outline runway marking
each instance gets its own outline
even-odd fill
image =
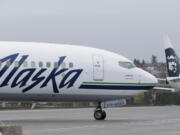
[[[28,109],[26,110],[1,110],[0,113],[17,113],[18,112],[22,113],[27,112],[37,112],[35,113],[42,112],[46,112],[59,111],[63,111],[61,112],[67,111],[80,110],[78,109],[36,109],[34,110]],[[82,108],[82,110],[85,109],[83,110],[88,109],[90,108],[88,108]]]
[[[81,126],[73,127],[65,128],[61,128],[57,129],[59,128],[51,129],[46,129],[42,130],[44,129],[38,130],[40,129],[34,130],[25,130],[24,133],[34,133],[32,132],[36,133],[51,132],[63,132],[67,130],[81,129],[86,130],[84,129],[97,128],[102,128],[106,126],[104,125],[94,125],[92,126]]]
[[[56,132],[56,133],[61,132],[72,132],[72,130],[88,130],[92,129],[91,130],[93,129],[106,128],[108,124],[108,126],[112,126],[115,124],[109,123],[104,123],[102,126],[102,123],[100,123],[95,125],[77,126],[73,127],[61,128],[60,127],[48,129],[44,129],[30,130],[25,130],[24,133],[27,134],[31,134],[35,135],[38,134],[36,135],[41,134],[48,134]],[[160,119],[158,120],[154,120],[143,123],[137,123],[135,124],[136,126],[139,125],[143,124],[144,126],[147,125],[154,125],[154,127],[157,123],[157,125],[161,124],[165,124],[165,123],[169,124],[170,123],[174,123],[175,121],[179,121],[180,119]],[[130,122],[126,123],[123,123],[124,126],[130,125],[134,125],[134,123],[136,122],[129,123]],[[116,124],[115,126],[117,126]]]

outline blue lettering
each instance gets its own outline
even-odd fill
[[[0,87],[7,86],[9,81],[13,76],[19,68],[28,57],[28,55],[24,55],[24,57],[23,55],[21,59],[18,63],[18,66],[13,68],[13,69],[6,78],[3,82]]]
[[[26,88],[22,90],[24,91],[22,92],[27,92],[28,91],[37,85],[45,79],[45,76],[40,77],[40,75],[46,71],[48,69],[42,69],[32,78],[32,82],[33,81],[35,82]]]
[[[6,62],[6,64],[0,72],[0,77],[2,77],[4,73],[8,70],[9,67],[15,60],[18,56],[20,54],[16,53],[18,54],[14,54],[6,57],[0,60],[1,65],[4,61],[5,62],[9,61],[10,63],[10,65],[8,66]]]
[[[67,85],[68,85],[67,88],[68,88],[72,87],[80,75],[82,71],[82,69],[78,70],[73,70],[68,72],[63,79],[60,84],[59,88],[62,88],[66,86]],[[67,80],[72,74],[76,74],[71,78],[70,79],[68,82]]]
[[[40,88],[46,87],[49,81],[51,80],[52,81],[53,89],[54,93],[59,93],[56,81],[56,76],[57,76],[64,72],[68,70],[69,69],[62,69],[59,71],[57,71],[59,67],[63,62],[65,58],[66,57],[60,57],[58,64],[58,67],[53,69],[49,76],[47,78],[41,86]]]
[[[46,68],[41,68],[37,73],[36,70],[38,69],[34,68],[30,68],[24,69],[18,72],[18,71],[24,62],[28,59],[29,55],[23,55],[19,61],[18,60],[18,65],[14,66],[14,67],[5,78],[1,84],[0,83],[0,87],[11,86],[11,88],[14,88],[19,86],[19,88],[22,88],[22,92],[24,93],[29,91],[39,84],[42,83],[42,85],[40,85],[40,88],[48,87],[47,86],[51,81],[52,85],[54,94],[55,93],[59,93],[59,89],[61,89],[67,86],[67,88],[73,87],[75,85],[74,84],[81,74],[83,70],[84,69],[78,69],[67,72],[60,82],[58,88],[57,80],[56,82],[57,77],[63,73],[64,73],[70,69],[66,68],[63,68],[59,69],[66,57],[67,56],[64,56],[60,57],[58,63],[57,67],[54,67],[50,73],[47,77],[43,75],[48,69]],[[19,55],[19,53],[17,53],[8,56],[2,59],[0,59],[0,63],[2,63],[6,62],[6,63],[2,68],[0,71],[0,78],[2,78],[2,77],[9,68],[15,61]],[[12,82],[13,83],[9,84],[11,81],[9,80],[12,80]],[[29,85],[28,86],[28,81],[31,84]],[[17,74],[16,76],[14,75]],[[32,78],[31,80],[29,79]]]
[[[19,72],[17,76],[15,78],[12,83],[11,88],[13,88],[19,85],[20,85],[19,88],[23,87],[24,85],[25,87],[29,79],[35,71],[37,69],[33,68],[31,69],[25,69]],[[25,77],[19,81],[18,79],[23,75],[24,73],[25,75]]]

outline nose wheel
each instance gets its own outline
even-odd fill
[[[97,107],[95,111],[94,112],[94,118],[97,120],[105,120],[106,116],[106,113],[103,109],[102,111],[101,102],[99,102]]]

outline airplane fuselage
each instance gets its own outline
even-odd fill
[[[132,96],[153,88],[157,81],[154,76],[134,66],[131,61],[124,57],[114,53],[98,49],[86,47],[66,45],[49,44],[39,43],[0,42],[0,51],[1,49],[0,58],[0,100],[23,101],[101,101],[112,100],[128,96]]]

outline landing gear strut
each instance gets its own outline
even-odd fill
[[[103,109],[102,111],[101,102],[98,102],[98,105],[94,112],[94,118],[97,120],[105,120],[106,117],[106,113]]]

